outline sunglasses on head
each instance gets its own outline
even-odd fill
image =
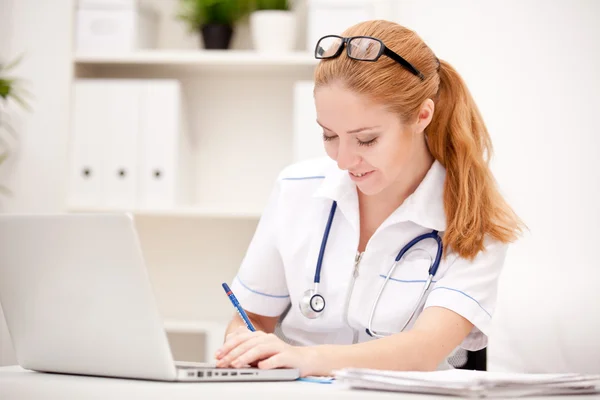
[[[362,36],[344,37],[336,35],[328,35],[319,39],[315,48],[315,58],[320,59],[329,59],[339,57],[342,53],[345,45],[348,57],[354,60],[376,62],[383,54],[392,59],[423,81],[425,78],[423,74],[405,59],[384,45],[380,39],[368,36]]]

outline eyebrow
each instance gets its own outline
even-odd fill
[[[348,134],[359,133],[364,131],[373,129],[378,128],[380,128],[380,126],[372,126],[370,127],[362,127],[360,128],[347,131]],[[331,131],[332,130],[328,128],[322,124],[317,120],[316,122],[323,128]]]

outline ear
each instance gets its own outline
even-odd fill
[[[430,123],[433,117],[435,106],[433,100],[427,98],[422,104],[419,110],[415,124],[416,132],[419,133],[423,132]]]

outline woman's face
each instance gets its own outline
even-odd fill
[[[413,152],[415,126],[403,124],[398,115],[389,111],[384,106],[371,102],[368,98],[350,91],[337,83],[317,88],[315,98],[317,121],[323,129],[323,138],[326,151],[329,157],[336,161],[340,169],[347,170],[351,178],[365,195],[373,195],[381,192],[395,183],[403,180]]]

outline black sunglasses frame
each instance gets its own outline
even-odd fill
[[[377,61],[382,55],[385,55],[401,65],[410,72],[420,78],[422,82],[426,77],[409,62],[405,59],[387,47],[380,39],[369,36],[360,36],[344,37],[337,35],[327,35],[320,38],[317,42],[314,53],[316,59],[330,59],[339,57],[345,47],[346,48],[347,56],[352,59],[360,61],[373,62]],[[380,43],[380,48],[378,54],[372,59],[364,59],[351,56],[350,51],[350,47],[347,45],[354,39],[368,39],[376,41]],[[342,42],[336,52],[330,56],[324,57],[318,54],[319,45],[323,39],[327,39],[328,38],[336,38],[341,40]]]

